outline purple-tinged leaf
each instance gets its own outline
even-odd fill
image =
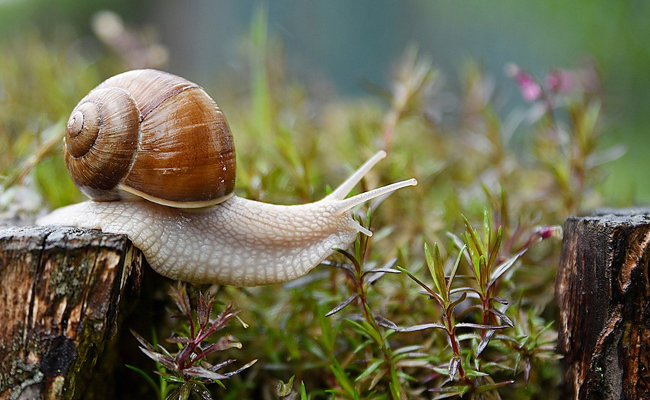
[[[370,284],[374,282],[380,278],[387,273],[398,274],[402,273],[400,271],[395,269],[383,267],[379,268],[377,268],[369,270],[364,272],[363,275],[364,276],[372,274],[372,276],[366,281]]]
[[[225,375],[228,377],[238,374],[244,370],[247,369],[253,365],[259,360],[257,359],[251,361],[235,371],[226,373]]]
[[[160,351],[161,352],[170,358],[170,359],[174,359],[174,356],[165,348],[162,345],[158,344],[158,348]]]
[[[501,304],[505,305],[509,305],[509,301],[507,299],[497,296],[493,297],[492,296],[492,301],[493,300]]]
[[[465,286],[463,287],[455,288],[450,291],[450,294],[454,294],[466,292],[469,298],[480,298],[480,294],[479,291],[471,287]]]
[[[371,284],[378,279],[385,273],[392,273],[397,274],[401,273],[399,270],[393,269],[393,267],[397,261],[397,256],[387,262],[382,266],[378,268],[374,268],[364,272],[362,276],[366,276],[368,273],[373,275],[366,281]]]
[[[495,269],[492,274],[488,287],[489,288],[504,274],[511,268],[512,268],[515,263],[521,255],[525,253],[527,249],[524,249],[518,253],[514,256],[502,263],[497,267]]]
[[[496,332],[496,330],[491,330],[487,332],[486,333],[479,343],[477,347],[477,357],[479,357],[483,351],[488,345],[491,340],[494,336]]]
[[[185,344],[193,342],[193,340],[189,338],[180,336],[173,336],[168,338],[165,340],[169,343],[176,343]]]
[[[461,361],[460,357],[456,356],[454,356],[450,361],[448,371],[449,369],[449,375],[452,380],[455,380],[456,375]]]
[[[429,329],[445,329],[447,328],[443,325],[438,323],[430,323],[426,324],[421,324],[403,328],[402,327],[398,327],[397,331],[400,332],[412,332],[424,330]]]
[[[176,365],[173,359],[162,354],[157,352],[151,351],[143,347],[139,347],[142,352],[147,356],[154,361],[163,365],[169,369],[175,369]]]
[[[191,354],[193,352],[190,346],[185,346],[176,354],[175,359],[175,363],[181,367],[185,365],[185,362]]]
[[[359,296],[358,293],[356,293],[350,296],[342,302],[337,305],[336,307],[325,314],[325,317],[328,317],[340,311],[346,307],[351,303]]]
[[[529,381],[530,375],[532,368],[532,366],[529,360],[525,360],[524,363],[524,373],[525,381],[526,385],[527,385]]]
[[[328,261],[325,261],[320,264],[346,270],[346,271],[352,275],[350,276],[354,276],[355,272],[353,268],[349,265],[344,263],[336,263]]]
[[[218,340],[217,342],[207,347],[203,352],[204,357],[216,351],[221,351],[232,348],[241,348],[242,346],[240,342],[232,335],[226,335]]]
[[[352,262],[356,269],[357,270],[352,272],[356,275],[356,271],[361,271],[361,265],[360,265],[358,260],[350,253],[345,250],[336,248],[334,250],[338,252],[347,258]]]
[[[213,380],[221,380],[226,379],[229,377],[218,373],[204,368],[199,366],[192,366],[194,367],[187,368],[182,371],[184,375],[196,377]]]
[[[152,352],[156,352],[156,350],[153,345],[152,345],[136,332],[134,330],[130,329],[130,331],[132,334],[140,344],[143,347],[148,350]]]
[[[458,299],[450,303],[449,304],[447,307],[447,311],[452,310],[459,304],[463,302],[467,297],[467,293],[465,292],[461,294],[461,295]]]
[[[192,320],[191,305],[186,289],[185,284],[179,282],[176,287],[171,287],[170,292],[171,297],[173,298],[177,307],[183,314],[187,318],[191,321]]]
[[[208,369],[215,372],[222,368],[227,366],[235,362],[237,360],[231,359],[229,359],[225,361],[211,366]]]
[[[502,329],[510,327],[507,325],[487,325],[483,324],[469,323],[462,322],[455,324],[456,328],[472,328],[489,330]]]
[[[382,327],[390,329],[399,330],[399,327],[393,322],[380,315],[374,314],[373,315],[374,319],[375,318],[377,324]]]
[[[493,308],[489,310],[489,312],[495,315],[504,323],[510,326],[511,327],[515,326],[514,325],[513,321],[503,312],[502,311],[495,308]]]
[[[199,325],[204,329],[208,324],[210,319],[210,315],[214,298],[210,296],[206,299],[206,298],[202,292],[199,292],[199,295],[197,303],[197,317]]]

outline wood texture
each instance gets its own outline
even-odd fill
[[[19,228],[0,228],[0,399],[59,399],[88,398],[97,360],[108,340],[115,334],[120,310],[131,305],[139,292],[142,274],[142,255],[124,235],[103,234],[99,231],[48,227],[23,227]]]
[[[650,258],[650,210],[605,210],[589,217],[572,217],[567,220],[564,227],[564,238],[560,263],[556,283],[556,295],[560,310],[559,329],[559,350],[564,354],[567,368],[566,381],[574,399],[650,399],[650,282],[648,274],[648,262]]]

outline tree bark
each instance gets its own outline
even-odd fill
[[[133,304],[139,293],[142,277],[142,255],[124,235],[105,234],[95,230],[49,227],[24,227],[20,228],[0,228],[0,399],[59,399],[88,398],[92,384],[93,372],[100,368],[96,363],[105,345],[115,333],[120,312]],[[100,397],[111,397],[110,391],[100,387]]]
[[[566,370],[566,383],[575,399],[650,399],[650,284],[648,265],[650,258],[650,210],[604,210],[588,217],[570,217],[565,224],[562,250],[555,290],[560,311],[559,326],[559,351],[565,354]]]

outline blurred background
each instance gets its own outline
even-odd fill
[[[144,66],[160,67],[206,86],[225,111],[251,87],[251,43],[283,53],[281,69],[306,85],[318,96],[352,98],[374,96],[379,88],[388,87],[395,63],[409,46],[416,45],[440,72],[446,89],[452,94],[462,83],[459,75],[472,59],[493,83],[496,111],[502,118],[527,105],[503,69],[507,63],[515,63],[540,80],[553,68],[577,69],[593,63],[601,76],[606,121],[601,121],[606,144],[624,142],[628,153],[608,166],[608,174],[602,193],[607,203],[649,203],[650,187],[647,181],[650,158],[645,155],[650,146],[650,25],[650,3],[641,0],[613,1],[597,0],[527,2],[504,0],[486,2],[361,0],[352,2],[341,0],[323,2],[290,0],[267,2],[240,0],[179,2],[170,0],[146,1],[0,0],[0,38],[4,79],[0,84],[0,93],[11,93],[7,86],[19,84],[32,93],[5,113],[24,113],[48,110],[53,121],[65,115],[87,89],[117,71]],[[74,71],[70,82],[79,86],[85,73],[88,87],[67,89],[71,103],[53,105],[47,101],[49,89],[33,86],[28,74],[42,62],[41,69],[67,68]],[[254,20],[261,8],[269,34],[255,44]],[[55,50],[57,56],[43,62],[29,46],[44,46]],[[117,54],[123,56],[121,65],[109,60]],[[67,52],[71,58],[84,58],[63,60]]]
[[[395,193],[373,217],[374,234],[371,260],[385,266],[391,259],[415,273],[426,272],[421,242],[440,243],[443,260],[455,260],[456,249],[446,233],[467,230],[461,214],[483,226],[489,244],[489,211],[505,237],[498,259],[508,260],[542,239],[550,239],[524,255],[516,273],[503,275],[499,293],[516,305],[507,311],[517,324],[511,332],[523,341],[516,347],[495,345],[493,359],[475,357],[473,361],[499,360],[492,383],[511,379],[516,372],[518,383],[502,390],[506,398],[544,399],[561,398],[561,368],[554,352],[556,309],[553,287],[560,250],[559,231],[567,216],[603,206],[650,205],[650,156],[650,2],[638,0],[458,1],[397,0],[261,1],[0,0],[0,220],[26,210],[27,216],[84,199],[68,177],[62,158],[62,131],[72,108],[95,86],[112,75],[134,68],[157,68],[178,74],[204,87],[227,115],[237,146],[237,192],[244,198],[291,205],[318,199],[379,148],[390,149],[390,157],[364,178],[365,189],[414,176],[419,186]],[[252,329],[232,328],[246,350],[235,357],[242,360],[262,359],[244,381],[227,383],[231,398],[271,398],[278,379],[305,378],[308,388],[322,391],[337,386],[328,368],[339,354],[352,354],[343,369],[365,385],[379,379],[379,393],[394,385],[376,371],[369,375],[356,369],[377,363],[358,348],[359,336],[339,319],[325,319],[325,312],[347,296],[349,283],[324,268],[285,288],[270,286],[243,291],[225,287],[222,296],[235,302]],[[441,312],[400,277],[384,279],[369,301],[391,321],[405,327],[441,319]],[[445,335],[426,337],[427,363],[449,366],[452,354]],[[447,384],[444,372],[432,381],[429,369],[416,369],[415,377],[433,388]],[[127,380],[116,379],[131,398],[151,398],[131,390]],[[400,344],[425,343],[424,337],[407,337]],[[122,346],[127,363],[137,344]],[[314,343],[314,337],[336,339],[336,343]],[[463,264],[465,279],[477,270]],[[264,389],[246,387],[253,382]],[[155,322],[168,321],[157,314]]]

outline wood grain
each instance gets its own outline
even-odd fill
[[[48,227],[0,228],[0,399],[65,399],[80,398],[89,388],[95,365],[107,341],[116,333],[119,311],[129,307],[138,296],[141,283],[143,258],[141,252],[132,245],[125,235],[104,234],[99,231]]]
[[[650,214],[648,210],[605,210],[588,217],[572,217],[567,220],[564,227],[564,237],[561,258],[556,283],[556,297],[560,309],[559,330],[559,351],[564,354],[567,368],[566,382],[574,399],[650,399],[650,284],[648,265],[650,258]]]

